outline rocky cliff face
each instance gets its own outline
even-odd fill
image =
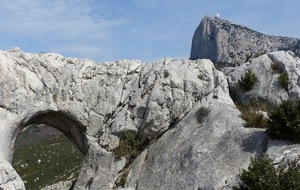
[[[31,54],[25,53],[18,49],[0,52],[1,70],[0,114],[1,118],[0,139],[1,148],[0,160],[11,161],[13,147],[17,132],[30,123],[42,123],[59,129],[75,143],[86,157],[76,183],[74,189],[111,189],[117,187],[116,182],[126,166],[128,171],[126,186],[136,189],[156,189],[160,187],[167,189],[194,189],[201,187],[220,188],[234,182],[240,166],[246,167],[251,155],[263,152],[266,146],[267,138],[261,130],[243,128],[243,121],[239,117],[239,112],[231,100],[225,75],[216,69],[211,61],[207,60],[191,61],[187,60],[177,61],[169,59],[154,63],[142,64],[138,61],[125,61],[111,62],[98,65],[89,60],[84,60],[65,58],[56,54]],[[126,157],[116,158],[112,150],[119,146],[120,138],[125,130],[133,132],[143,141],[150,141],[149,145],[144,147],[144,151],[133,163]],[[2,180],[0,187],[11,184],[20,187],[19,177],[14,180]],[[8,174],[15,175],[15,173],[6,172],[2,174],[2,179],[6,179]],[[1,162],[3,167],[9,162]]]
[[[300,56],[300,39],[286,37],[266,35],[255,31],[243,26],[215,17],[204,17],[194,34],[193,38],[190,58],[191,60],[206,58],[211,60],[220,67],[229,66],[235,66],[240,65],[250,60],[250,59],[262,54],[279,50],[291,50],[298,56]]]
[[[238,183],[237,179],[240,169],[248,166],[251,157],[265,152],[277,161],[285,157],[298,157],[300,150],[299,145],[281,141],[270,141],[263,129],[245,128],[245,121],[241,120],[240,113],[233,101],[247,102],[252,95],[272,105],[276,105],[282,100],[289,98],[296,99],[300,95],[299,70],[300,60],[292,51],[284,51],[269,53],[250,60],[253,53],[297,46],[298,39],[266,36],[237,25],[214,18],[205,17],[196,31],[193,42],[192,58],[197,59],[199,55],[210,55],[212,60],[230,65],[245,63],[237,67],[224,69],[224,73],[216,69],[214,63],[207,59],[191,60],[174,60],[167,58],[161,61],[151,63],[123,60],[98,64],[86,59],[66,58],[57,54],[37,54],[25,53],[18,49],[0,52],[0,189],[25,189],[23,182],[10,164],[16,137],[20,130],[29,124],[45,124],[61,131],[78,147],[85,157],[81,170],[73,189],[105,190],[112,189],[143,190],[149,189],[230,189]],[[127,156],[117,157],[113,150],[122,143],[122,137],[127,131],[136,135],[144,145],[139,155],[134,160]],[[249,69],[257,76],[258,80],[250,91],[242,91],[238,82]],[[288,73],[288,89],[279,85],[278,78],[281,73]],[[44,188],[47,189],[65,188],[71,182],[64,182]],[[120,183],[121,178],[126,179],[125,184]]]
[[[74,189],[116,189],[121,188],[118,182],[120,178],[125,176],[126,180],[125,188],[132,189],[230,189],[237,183],[236,177],[241,168],[247,167],[251,156],[269,151],[268,140],[264,130],[244,128],[244,122],[240,117],[240,113],[230,97],[228,82],[233,90],[236,85],[235,79],[242,71],[238,68],[230,74],[229,78],[215,68],[213,63],[209,60],[184,60],[178,61],[168,58],[158,62],[142,64],[138,61],[131,61],[123,60],[115,62],[109,62],[98,65],[91,61],[71,58],[65,58],[57,54],[33,54],[25,53],[18,49],[0,52],[0,81],[1,85],[0,98],[0,115],[1,119],[0,128],[0,161],[0,187],[12,187],[16,189],[24,189],[24,185],[9,163],[12,157],[15,138],[19,131],[25,126],[32,123],[49,125],[60,130],[74,142],[85,156],[84,162],[77,180]],[[119,158],[113,153],[113,149],[119,146],[120,139],[125,131],[130,131],[137,135],[139,139],[146,143],[141,154],[133,160],[126,156]],[[291,60],[298,64],[297,58],[284,51],[268,55],[268,59],[279,62],[283,68],[291,68]],[[270,154],[280,157],[284,154],[273,145]],[[263,56],[252,62],[269,64]],[[275,79],[277,75],[271,75],[270,80]],[[284,150],[291,148],[288,144]],[[281,88],[275,85],[271,88]],[[59,186],[58,184],[48,188]]]

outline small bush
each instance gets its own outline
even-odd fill
[[[124,188],[126,183],[126,179],[127,180],[125,176],[122,176],[120,179],[120,185]]]
[[[246,122],[245,128],[246,127],[262,128],[266,128],[268,121],[263,114],[256,110],[252,108],[249,108],[243,111],[241,116]]]
[[[241,114],[241,118],[245,120],[246,122],[246,123],[245,127],[264,128],[266,128],[268,124],[268,119],[262,113],[262,112],[266,112],[268,110],[268,106],[266,104],[260,103],[256,97],[251,97],[249,100],[248,104],[244,105],[239,105],[238,103],[237,108],[240,110]]]
[[[262,189],[276,190],[295,189],[299,189],[300,185],[300,170],[299,159],[291,161],[287,160],[287,164],[288,165],[284,164],[284,160],[282,160],[277,168],[274,167],[272,160],[264,153],[261,157],[251,158],[251,161],[248,170],[243,169],[238,177],[242,182],[242,186],[233,188],[233,189],[238,190]]]
[[[243,169],[239,175],[239,179],[244,183],[238,188],[233,188],[236,190],[241,189],[239,190],[258,189],[262,189],[260,190],[267,189],[278,189],[279,185],[277,176],[276,171],[272,163],[272,159],[271,159],[266,155],[265,154],[260,157],[252,158],[251,159],[249,167],[248,165],[248,170]]]
[[[203,123],[204,119],[205,118],[209,115],[210,111],[208,108],[204,107],[200,107],[196,114],[197,115],[197,119],[199,123]]]
[[[288,87],[289,79],[287,72],[284,72],[280,74],[278,79],[279,81],[280,86],[286,90],[287,91],[288,91]]]
[[[300,142],[300,100],[293,102],[290,100],[286,100],[281,103],[278,107],[276,107],[270,112],[269,117],[269,121],[268,126],[266,131],[269,136],[274,139],[280,139],[293,141],[298,142]]]
[[[242,89],[246,91],[248,91],[252,89],[254,85],[258,80],[256,76],[252,71],[251,69],[250,69],[246,71],[244,76],[243,76],[240,81],[239,79],[239,84]]]
[[[119,177],[118,178],[115,183],[116,187],[120,187],[125,188],[126,183],[127,179],[127,178],[129,171],[127,167],[125,167],[121,172]]]
[[[279,71],[280,67],[279,69],[279,64],[277,63],[272,63],[271,66],[272,70],[277,71]]]
[[[141,153],[142,149],[142,145],[141,140],[137,138],[137,137],[134,133],[127,131],[126,130],[120,140],[119,145],[117,148],[113,149],[113,151],[116,156],[116,157],[120,157],[129,156],[130,158],[134,158],[138,156]]]
[[[294,159],[296,160],[289,160],[287,161],[287,165],[286,167],[283,163],[278,167],[279,179],[282,189],[299,189],[300,187],[300,168],[299,159]]]

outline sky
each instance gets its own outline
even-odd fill
[[[220,14],[221,18],[246,26],[262,33],[300,38],[300,0],[188,0],[2,0],[0,7],[0,50],[7,50],[18,46],[25,52],[53,52],[61,54],[66,57],[89,58],[99,63],[107,61],[116,61],[122,59],[139,60],[143,62],[160,60],[166,57],[171,57],[175,59],[184,59],[189,58],[192,38],[195,30],[205,15],[212,16]]]

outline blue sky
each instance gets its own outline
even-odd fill
[[[19,47],[26,52],[55,52],[67,57],[90,58],[97,62],[114,61],[121,59],[138,59],[144,61],[156,61],[168,57],[179,59],[189,58],[192,36],[204,15],[214,16],[218,12],[222,17],[235,23],[244,25],[260,32],[268,34],[296,37],[300,38],[300,14],[299,10],[300,0],[250,0],[246,1],[240,0],[2,0],[0,15],[0,49],[4,50]]]

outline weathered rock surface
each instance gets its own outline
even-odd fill
[[[282,161],[292,160],[299,159],[300,152],[300,148],[299,144],[294,144],[288,141],[276,140],[270,140],[268,144],[267,152],[266,153],[272,158],[274,163],[277,164]]]
[[[250,97],[256,97],[261,101],[266,103],[272,106],[279,105],[283,100],[292,99],[296,99],[300,97],[300,83],[299,79],[300,73],[300,58],[295,56],[292,52],[279,51],[266,54],[253,59],[246,63],[238,67],[232,69],[228,76],[228,80],[229,86],[231,93],[232,98],[236,101],[244,104],[247,103]],[[245,74],[247,70],[251,70],[252,73],[254,73],[258,80],[250,91],[246,91],[240,88],[239,82]],[[279,78],[283,73],[287,73],[288,77],[288,89],[283,88],[280,84]]]
[[[69,180],[71,181],[62,181],[51,185],[43,188],[40,190],[58,190],[69,189],[72,185],[74,182],[74,180]]]
[[[240,168],[248,167],[250,156],[264,152],[267,146],[267,138],[265,134],[262,130],[252,129],[247,129],[243,127],[244,122],[239,117],[239,113],[229,96],[226,80],[224,81],[215,88],[218,92],[218,98],[214,99],[214,93],[212,92],[202,99],[198,103],[182,120],[177,123],[152,145],[134,162],[127,178],[127,186],[137,189],[230,189],[236,181],[236,177]],[[203,119],[203,123],[199,123],[199,109],[207,107],[210,111],[207,117]]]
[[[12,169],[7,173],[0,173],[1,185],[5,185],[6,175],[16,176],[10,182],[20,189],[24,188],[22,181],[10,166],[16,136],[21,129],[30,124],[44,124],[56,128],[64,133],[81,151],[85,155],[85,159],[73,189],[105,190],[109,189],[120,188],[116,183],[124,170],[128,171],[125,189],[230,189],[236,182],[236,178],[240,168],[247,168],[251,156],[265,152],[268,147],[268,140],[263,130],[243,128],[244,123],[229,94],[228,80],[233,89],[236,85],[236,81],[243,70],[238,68],[231,73],[228,79],[224,74],[216,69],[210,60],[183,60],[179,61],[168,58],[158,62],[141,64],[141,62],[124,60],[104,63],[98,65],[90,60],[83,60],[72,58],[65,58],[57,54],[36,54],[24,53],[19,48],[7,51],[0,51],[0,158]],[[141,154],[132,162],[126,157],[116,158],[112,150],[119,146],[120,137],[126,130],[136,133],[140,139],[149,143]],[[279,63],[282,68],[292,72],[291,67],[286,62],[299,60],[285,52],[276,52],[261,57]],[[298,96],[295,86],[288,94]],[[209,110],[208,114],[203,114],[202,110]],[[259,62],[260,58],[251,62]],[[247,67],[250,63],[242,66]]]
[[[150,145],[140,157],[130,165],[133,169],[128,180],[128,188],[143,189],[156,189],[155,183],[162,187],[176,189],[201,187],[206,188],[219,188],[226,186],[225,182],[234,182],[239,167],[247,166],[250,156],[262,152],[266,146],[266,137],[261,130],[243,129],[243,121],[238,117],[239,113],[229,96],[227,82],[224,74],[214,68],[213,62],[206,60],[192,61],[188,60],[176,61],[169,58],[159,62],[142,64],[138,61],[130,61],[124,60],[97,65],[90,60],[83,60],[71,58],[65,58],[56,54],[35,54],[25,53],[18,49],[0,52],[0,80],[1,86],[0,97],[1,101],[0,106],[1,126],[0,141],[1,147],[0,158],[11,162],[15,138],[19,131],[28,124],[47,124],[60,130],[74,142],[86,157],[75,185],[73,189],[113,189],[120,173],[128,163],[125,157],[120,159],[115,157],[111,150],[119,145],[119,136],[125,131],[132,131],[137,133],[141,139],[150,141]],[[211,110],[207,118],[200,124],[196,112],[203,106]],[[185,182],[178,183],[182,178]],[[207,168],[208,163],[212,166]],[[195,175],[190,174],[195,171]]]
[[[14,169],[9,163],[9,162],[2,160],[0,160],[0,189],[7,190],[25,190],[25,187],[22,180],[21,179]]]
[[[209,17],[205,16],[196,30],[193,37],[190,58],[191,60],[206,58],[211,60],[220,67],[241,65],[249,60],[249,59],[265,53],[281,50],[292,50],[299,58],[300,54],[300,39],[286,37],[267,35],[260,33],[243,26],[215,17]]]

